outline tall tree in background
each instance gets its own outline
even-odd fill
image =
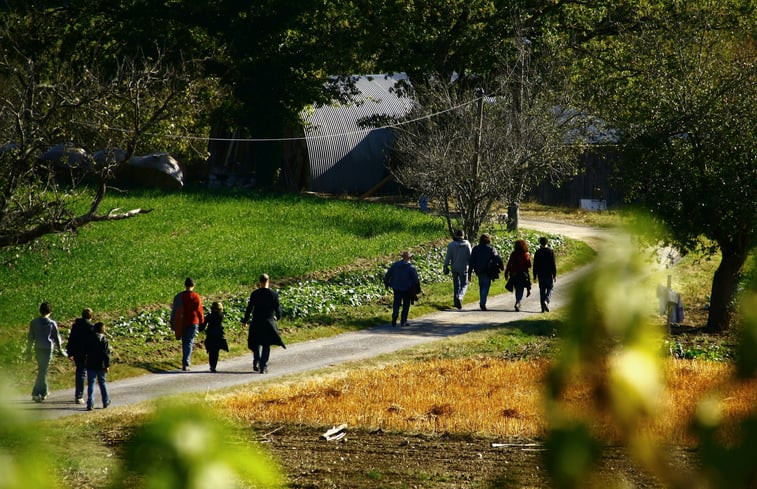
[[[459,226],[470,236],[477,236],[483,223],[490,219],[496,203],[514,204],[520,201],[530,189],[547,179],[557,181],[574,172],[581,147],[580,118],[573,107],[569,89],[558,89],[525,60],[529,58],[527,44],[519,39],[517,50],[520,54],[514,63],[501,66],[501,74],[491,82],[478,80],[488,90],[476,92],[460,79],[450,83],[439,76],[415,88],[417,107],[408,117],[411,121],[397,126],[395,146],[399,162],[391,171],[401,183],[435,202],[447,220],[448,228],[452,234],[454,216],[459,216]]]
[[[479,0],[349,0],[354,12],[352,17],[358,20],[354,28],[359,34],[355,36],[359,41],[360,52],[365,54],[381,72],[405,72],[413,84],[423,83],[432,75],[451,80],[453,76],[463,80],[497,73],[503,59],[513,54],[513,39],[522,38],[536,41],[537,36],[549,36],[558,26],[553,21],[567,2],[556,2],[552,0],[509,0],[503,1]],[[535,42],[531,47],[531,56],[539,56],[538,49],[543,44]]]
[[[277,140],[301,124],[300,114],[305,107],[315,103],[327,103],[351,94],[349,76],[360,72],[369,65],[359,54],[360,39],[353,27],[355,21],[350,3],[319,0],[293,0],[289,1],[266,0],[254,2],[212,1],[187,3],[186,8],[167,11],[165,15],[205,32],[221,48],[207,66],[230,91],[230,97],[215,113],[218,127],[236,130],[246,138],[269,140],[256,142],[254,147],[257,179],[263,185],[274,183],[283,158],[282,144]]]
[[[757,104],[757,46],[755,42],[755,7],[753,2],[738,0],[719,2],[699,0],[692,2],[653,2],[644,6],[622,1],[622,15],[618,15],[618,3],[599,2],[591,9],[577,8],[561,21],[585,28],[574,31],[569,43],[574,49],[566,53],[576,59],[596,110],[608,123],[622,131],[622,152],[619,180],[631,201],[635,202],[668,227],[672,243],[683,251],[702,250],[708,257],[720,253],[721,260],[712,282],[708,330],[723,331],[730,327],[741,269],[757,242],[757,149],[755,108]]]

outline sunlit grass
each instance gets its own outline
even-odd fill
[[[0,313],[3,328],[23,329],[35,315],[40,302],[49,300],[54,306],[54,318],[66,323],[79,315],[83,307],[92,307],[98,315],[124,315],[159,304],[166,304],[181,287],[185,276],[196,278],[198,292],[205,296],[220,296],[249,291],[262,271],[270,274],[274,281],[349,265],[358,260],[397,254],[403,248],[438,239],[444,235],[442,220],[417,212],[410,212],[390,205],[340,201],[293,195],[274,195],[245,192],[216,192],[205,190],[192,190],[174,194],[143,192],[122,195],[111,193],[102,208],[152,208],[152,213],[123,221],[95,224],[81,229],[75,237],[60,235],[46,237],[34,249],[0,249]]]
[[[520,212],[523,218],[541,220],[568,222],[576,224],[603,227],[612,227],[620,225],[624,223],[628,216],[623,210],[590,211],[571,207],[564,207],[550,206],[529,202],[521,204]]]
[[[245,421],[254,421],[306,423],[325,425],[342,423],[376,429],[424,432],[473,432],[505,434],[512,436],[534,436],[545,428],[539,420],[541,397],[537,387],[545,369],[545,362],[512,362],[488,358],[469,358],[455,361],[441,360],[394,365],[376,370],[357,370],[329,380],[312,380],[297,386],[272,386],[261,393],[233,395],[221,402],[224,410]]]
[[[347,372],[339,376],[284,385],[268,386],[264,389],[230,395],[219,400],[218,405],[222,411],[244,422],[269,422],[332,425],[343,423],[366,428],[396,431],[476,433],[489,436],[543,438],[547,428],[543,412],[542,380],[547,370],[547,359],[513,361],[489,357],[471,357],[462,359],[443,359],[395,364],[376,369],[363,369]],[[670,383],[662,402],[665,414],[652,420],[647,428],[651,435],[666,442],[687,445],[695,444],[687,429],[698,401],[721,385],[731,375],[727,364],[698,361],[668,360],[665,372]],[[735,419],[745,414],[757,404],[757,382],[746,385],[729,387],[722,409],[725,417]],[[570,409],[578,414],[592,412],[591,407],[596,398],[583,384],[579,383],[565,394]],[[592,426],[603,440],[614,442],[615,429],[600,419],[592,419]]]
[[[429,241],[438,242],[442,250],[447,241],[440,219],[390,205],[249,193],[225,194],[197,190],[179,194],[142,193],[129,196],[112,196],[107,206],[130,208],[139,205],[156,209],[151,214],[132,220],[83,228],[77,237],[49,236],[46,246],[35,247],[8,262],[0,272],[0,309],[7,319],[0,326],[0,360],[14,370],[14,384],[25,387],[33,382],[34,366],[20,360],[27,325],[41,300],[52,301],[64,341],[71,323],[84,306],[95,308],[95,316],[109,327],[118,319],[129,318],[112,339],[114,365],[109,380],[178,367],[180,344],[167,336],[148,331],[146,325],[160,329],[160,333],[170,333],[166,324],[156,322],[155,312],[166,312],[173,294],[179,289],[185,275],[194,276],[206,306],[213,300],[224,300],[227,310],[226,330],[233,356],[246,352],[246,331],[231,313],[229,300],[245,300],[259,271],[267,270],[274,278],[274,288],[295,282],[304,275],[324,278],[345,270],[375,269],[397,258],[399,249],[429,247]],[[390,304],[386,298],[296,320],[286,316],[279,325],[288,343],[318,338],[389,322]],[[441,258],[432,267],[421,272],[442,276],[443,284],[432,280],[424,288],[422,300],[411,309],[411,318],[451,307],[451,282],[441,275]],[[561,274],[591,260],[594,252],[584,244],[565,238],[557,249]],[[54,360],[48,380],[54,390],[70,384],[72,373],[69,362]],[[201,365],[208,360],[200,343],[194,354],[194,363]],[[470,287],[467,302],[476,300],[476,291]],[[501,290],[502,282],[498,282],[492,292]],[[282,267],[274,274],[276,263]],[[323,300],[316,296],[307,300]]]

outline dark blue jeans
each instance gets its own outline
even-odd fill
[[[477,274],[479,285],[479,290],[480,298],[479,302],[480,306],[486,306],[488,294],[490,289],[491,284],[491,280],[488,274],[483,273],[481,274]]]
[[[393,299],[392,322],[395,323],[400,316],[400,322],[403,324],[407,322],[408,315],[411,301],[411,295],[410,291],[405,291],[393,290]],[[400,306],[401,308],[401,316],[400,313]]]
[[[101,400],[105,408],[109,403],[109,398],[106,383],[106,371],[103,369],[86,369],[87,375],[87,407],[93,407],[94,403],[94,388],[95,380],[97,380],[101,396]]]
[[[540,285],[540,300],[542,307],[550,303],[551,295],[553,290],[553,286],[551,285],[547,287],[541,287]]]
[[[182,367],[189,367],[191,363],[191,354],[192,354],[195,337],[198,329],[198,325],[194,324],[186,328],[182,336]]]
[[[468,285],[467,272],[454,272],[453,270],[452,274],[454,291],[454,297],[462,301],[466,293]]]
[[[524,295],[524,292],[526,288],[522,286],[516,286],[515,288],[515,292],[516,302],[520,303]]]
[[[74,356],[75,368],[75,399],[83,399],[84,395],[84,387],[86,376],[85,357],[82,355]]]

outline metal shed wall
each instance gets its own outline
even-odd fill
[[[348,104],[338,104],[316,107],[313,112],[303,116],[307,124],[305,132],[310,171],[310,189],[317,192],[338,193],[361,193],[370,189],[382,180],[388,173],[386,166],[392,141],[392,133],[387,129],[363,129],[357,123],[366,118],[379,115],[398,116],[406,114],[412,106],[411,99],[398,97],[391,89],[405,75],[366,75],[356,78],[356,86],[360,93],[355,98],[355,102]]]

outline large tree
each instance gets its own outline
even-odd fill
[[[439,76],[415,87],[416,108],[408,115],[409,121],[397,126],[395,146],[398,163],[392,167],[392,172],[401,183],[435,202],[447,220],[449,230],[452,235],[454,220],[470,236],[476,236],[484,222],[490,219],[496,203],[506,203],[514,210],[527,192],[544,180],[557,181],[574,172],[582,141],[580,129],[582,119],[573,107],[568,88],[560,89],[544,76],[549,70],[538,69],[528,63],[528,44],[520,39],[517,50],[520,54],[512,64],[502,63],[500,74],[489,81],[483,79],[477,80],[481,87],[477,90],[463,80],[448,81]],[[511,215],[513,227],[517,227],[515,216]]]
[[[208,62],[209,71],[219,78],[231,95],[214,113],[216,126],[244,137],[258,140],[254,144],[256,178],[263,185],[274,183],[283,158],[282,144],[278,140],[301,123],[301,111],[313,103],[329,103],[332,99],[348,97],[351,92],[350,75],[367,71],[370,59],[361,57],[359,38],[355,29],[354,9],[349,2],[333,2],[325,0],[306,0],[241,2],[213,0],[206,2],[184,2],[183,8],[158,8],[159,16],[186,25],[188,29],[201,30],[219,48]],[[150,3],[161,4],[159,0]]]
[[[612,9],[602,2],[592,10],[575,10],[573,19],[592,19],[570,39],[572,51],[596,109],[611,125],[621,130],[623,155],[618,178],[630,201],[641,206],[669,228],[671,242],[684,251],[699,249],[709,255],[720,254],[721,260],[712,282],[708,329],[714,332],[729,329],[738,284],[745,261],[757,243],[757,151],[755,108],[757,104],[757,46],[755,42],[755,15],[753,2],[737,0],[718,2],[700,0],[692,2],[653,2],[645,6],[625,4],[623,15],[610,16]]]

